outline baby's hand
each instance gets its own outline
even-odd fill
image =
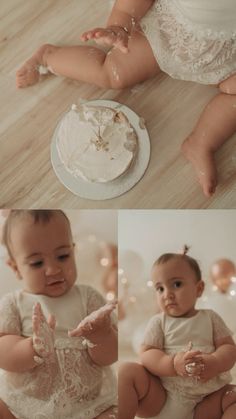
[[[217,360],[214,355],[215,354],[210,354],[202,353],[201,356],[201,362],[203,363],[204,367],[201,371],[199,375],[199,379],[201,382],[205,382],[213,378],[219,374],[218,364]],[[196,360],[198,360],[198,356],[196,356]]]
[[[192,376],[198,377],[200,372],[202,371],[203,365],[202,359],[201,356],[201,351],[196,351],[188,350],[185,352],[180,352],[175,355],[174,360],[174,367],[177,374],[178,375],[184,377],[190,377],[188,376],[194,377]],[[191,365],[191,369],[190,371],[190,367]]]
[[[79,324],[76,329],[67,332],[70,337],[78,336],[82,336],[94,342],[101,339],[105,335],[109,333],[111,329],[111,320],[110,316],[113,310],[115,309],[117,302],[111,302],[113,303],[108,303],[99,309],[93,312],[82,320]]]
[[[40,357],[35,357],[35,362],[39,364],[43,362],[44,359],[49,358],[53,357],[55,352],[54,347],[54,331],[56,322],[54,316],[50,316],[47,322],[42,310],[40,303],[36,303],[33,308],[32,322],[33,336],[33,347],[35,351]]]
[[[128,33],[125,28],[118,26],[110,26],[106,28],[96,28],[87,32],[83,33],[81,36],[81,40],[86,41],[93,39],[97,44],[101,44],[106,45],[113,47],[112,46],[120,50],[121,52],[126,53],[128,52],[128,45],[129,37]]]

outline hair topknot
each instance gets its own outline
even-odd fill
[[[180,253],[183,255],[187,255],[188,251],[189,253],[190,247],[191,246],[188,246],[185,244],[182,249]]]
[[[198,261],[186,254],[189,252],[190,247],[186,245],[184,245],[180,253],[165,253],[163,254],[154,262],[153,267],[166,263],[173,258],[186,261],[194,272],[195,272],[197,280],[200,281],[202,276]]]

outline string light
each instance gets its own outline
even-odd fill
[[[147,283],[147,287],[151,287],[149,288],[153,287],[153,283],[152,280],[148,280]]]
[[[105,267],[109,265],[109,259],[107,258],[104,258],[100,259],[100,262],[101,266]]]
[[[113,301],[115,297],[115,294],[112,292],[108,292],[106,295],[107,302],[108,301]]]
[[[230,293],[231,296],[235,296],[236,295],[236,291],[235,290],[231,290]]]
[[[124,270],[121,268],[118,269],[118,274],[121,275],[124,273]]]
[[[128,283],[128,279],[126,277],[122,277],[121,279],[121,283],[125,285],[126,284]]]

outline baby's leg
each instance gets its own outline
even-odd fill
[[[221,91],[222,92],[229,94],[236,94],[236,74],[234,74],[227,79],[220,83],[219,88]]]
[[[117,419],[118,417],[118,408],[116,407],[112,407],[110,408],[96,417],[95,419]]]
[[[226,386],[204,398],[205,399],[196,406],[195,412],[194,419],[236,419],[236,386],[230,385],[226,385]]]
[[[193,165],[204,193],[208,197],[214,193],[217,185],[217,173],[214,158],[214,154],[236,131],[236,95],[229,95],[222,93],[220,93],[211,100],[202,113],[198,122],[192,133],[190,135],[184,142],[182,148],[185,156]]]
[[[133,85],[154,76],[160,71],[149,44],[142,31],[134,31],[129,42],[129,51],[126,55],[119,50],[114,48],[107,54],[100,49],[92,46],[84,46],[58,47],[46,44],[39,48],[31,58],[17,71],[16,78],[17,87],[26,87],[37,83],[39,79],[38,67],[41,65],[49,68],[55,74],[67,77],[71,79],[98,85],[100,87],[118,89]]]
[[[145,418],[151,417],[157,415],[161,410],[164,405],[166,398],[165,391],[158,378],[152,375],[141,365],[137,363],[126,362],[120,367],[118,379],[119,399],[118,419],[133,419],[136,415]]]
[[[4,402],[0,400],[0,419],[16,419],[9,410],[5,403]]]

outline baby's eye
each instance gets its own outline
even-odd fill
[[[174,288],[180,288],[182,284],[182,282],[178,280],[176,281],[175,281],[173,285],[174,285]]]
[[[158,293],[162,293],[164,291],[164,287],[160,286],[159,285],[156,289],[156,290]]]
[[[40,261],[37,261],[29,263],[30,266],[34,268],[38,268],[42,266],[43,265],[43,261],[39,260]]]
[[[60,260],[64,260],[68,258],[69,258],[70,254],[69,253],[67,254],[63,254],[58,256],[57,258]]]

